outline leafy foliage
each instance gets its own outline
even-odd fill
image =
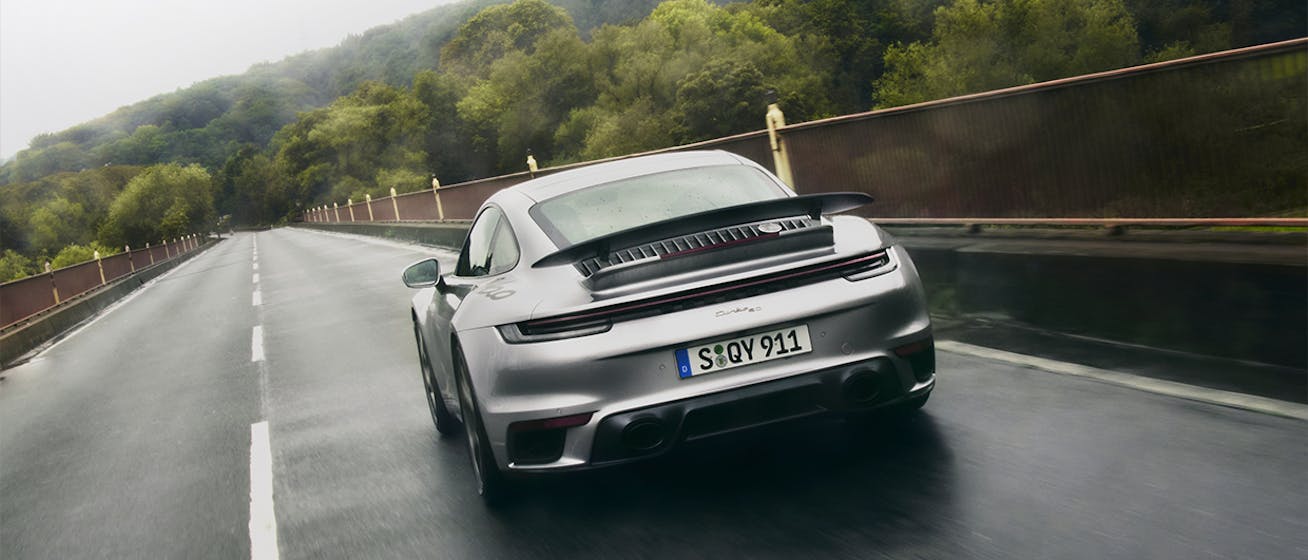
[[[110,207],[107,219],[100,229],[99,239],[108,246],[142,246],[146,243],[179,237],[189,233],[201,230],[214,221],[213,186],[210,174],[200,165],[161,164],[147,168],[144,172],[132,179]]]
[[[886,54],[887,73],[877,81],[877,106],[888,107],[1036,82],[1132,65],[1139,61],[1139,42],[1132,16],[1121,0],[1013,0],[986,4],[975,0],[960,0],[936,10],[932,41],[891,47]]]

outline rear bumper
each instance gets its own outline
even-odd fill
[[[905,391],[895,364],[889,359],[883,357],[721,392],[609,415],[601,419],[596,428],[589,467],[615,465],[648,458],[668,452],[680,444],[791,420],[821,415],[860,412],[890,406],[928,393],[935,387],[934,373]]]

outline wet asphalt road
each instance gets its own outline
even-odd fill
[[[284,228],[257,234],[259,270],[253,270],[254,234],[240,234],[208,250],[30,363],[5,371],[0,387],[0,558],[249,558],[250,424],[267,420],[270,426],[278,541],[281,558],[670,558],[772,557],[929,558],[1300,558],[1308,556],[1308,426],[1303,422],[1186,401],[941,351],[939,387],[924,412],[899,423],[859,428],[834,420],[810,421],[705,444],[655,462],[531,483],[519,503],[503,511],[487,511],[476,496],[462,439],[438,439],[425,408],[406,307],[410,292],[397,281],[403,264],[438,251]],[[265,362],[252,362],[252,327],[262,326]],[[251,305],[257,272],[262,305]]]

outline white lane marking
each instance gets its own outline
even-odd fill
[[[259,267],[257,260],[252,264],[253,270],[254,271],[258,271]]]
[[[140,296],[157,283],[164,280],[189,266],[199,258],[191,258],[176,267],[145,283],[125,297],[115,302],[99,312],[89,320],[61,337],[53,343],[38,352],[29,361],[40,359],[47,353],[107,316],[114,311]]]
[[[254,284],[258,284],[259,282],[260,277],[258,273],[257,272],[252,274],[252,283]]]
[[[275,512],[273,497],[273,478],[270,439],[268,421],[262,421],[251,425],[250,475],[250,513],[249,530],[252,560],[275,560],[279,558]]]
[[[261,291],[257,289],[252,293],[252,306],[259,306],[262,304]]]
[[[1308,421],[1308,405],[1276,400],[1268,398],[1156,379],[1010,352],[953,341],[936,341],[936,348],[944,351],[1001,361],[1035,368],[1055,373],[1088,378],[1111,384],[1163,395],[1212,404]]]
[[[252,340],[251,344],[252,352],[252,362],[261,362],[265,360],[263,336],[262,326],[253,326],[252,335]]]

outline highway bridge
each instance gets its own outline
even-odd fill
[[[1026,361],[946,340],[939,345],[937,394],[921,413],[890,425],[858,428],[836,420],[809,421],[755,432],[648,463],[532,482],[518,502],[504,510],[487,510],[474,491],[463,440],[438,438],[426,409],[406,306],[411,293],[397,276],[406,263],[432,254],[452,265],[449,251],[353,235],[286,228],[227,237],[146,285],[22,364],[4,371],[0,389],[0,554],[4,558],[793,558],[1295,558],[1308,556],[1308,426],[1302,418],[1219,404],[1222,393],[1199,388],[1183,399],[1127,374],[1107,381],[1052,362]]]

